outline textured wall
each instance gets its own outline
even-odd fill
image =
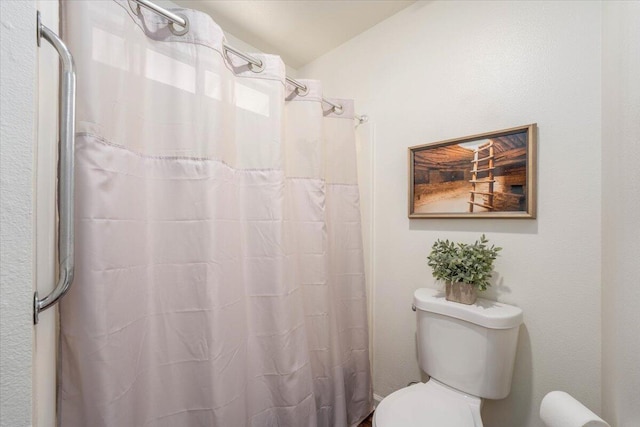
[[[640,427],[640,288],[640,179],[640,76],[640,2],[603,2],[603,44],[602,155],[603,172],[602,193],[602,224],[603,246],[602,258],[603,344],[603,416],[616,427]]]
[[[35,108],[34,96],[36,59],[35,21],[36,11],[34,1],[0,1],[1,58],[0,67],[0,175],[0,373],[0,426],[18,427],[31,425],[31,402],[32,380],[31,375],[32,353],[32,301],[33,259],[32,228],[33,153]]]
[[[437,1],[419,2],[397,14],[298,71],[301,76],[321,79],[326,93],[355,98],[358,112],[369,114],[375,124],[374,209],[374,389],[382,397],[420,377],[415,346],[415,316],[410,308],[415,288],[435,285],[425,259],[435,238],[474,241],[482,232],[505,249],[496,264],[497,283],[487,296],[523,307],[526,321],[521,330],[512,393],[505,401],[486,401],[483,412],[486,427],[530,427],[542,425],[538,417],[539,403],[548,390],[565,389],[598,413],[601,405],[601,286],[601,4],[597,2],[467,2]],[[407,220],[407,146],[531,123],[539,124],[538,220]]]

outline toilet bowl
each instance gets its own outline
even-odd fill
[[[479,298],[475,304],[467,305],[446,301],[444,293],[431,289],[418,289],[414,294],[414,305],[417,316],[418,361],[421,369],[432,378],[425,383],[419,383],[394,392],[383,399],[375,410],[373,426],[377,427],[483,427],[481,413],[482,399],[504,399],[510,391],[519,327],[522,322],[522,310],[518,307]]]
[[[386,397],[378,406],[374,414],[373,426],[432,427],[483,427],[480,413],[481,405],[481,399],[463,393],[453,389],[431,378],[427,383],[419,383],[399,390]]]

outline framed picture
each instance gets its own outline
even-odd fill
[[[409,152],[409,218],[536,218],[536,123],[514,128],[410,147]]]

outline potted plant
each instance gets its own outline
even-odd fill
[[[456,243],[447,240],[443,241],[439,239],[433,244],[432,249],[427,258],[428,264],[433,270],[433,276],[438,280],[446,281],[446,299],[465,304],[473,304],[477,297],[476,290],[485,291],[490,284],[488,280],[492,277],[493,263],[502,248],[490,245],[484,234],[474,244]]]

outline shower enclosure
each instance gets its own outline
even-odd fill
[[[358,184],[353,101],[324,98],[320,82],[287,78],[279,56],[243,53],[228,45],[220,28],[205,14],[187,9],[150,9],[150,2],[117,0],[104,2],[61,2],[61,32],[76,60],[78,83],[75,186],[76,280],[60,306],[59,423],[65,426],[202,425],[239,426],[243,425],[340,426],[354,425],[369,414],[372,407],[366,299]]]

